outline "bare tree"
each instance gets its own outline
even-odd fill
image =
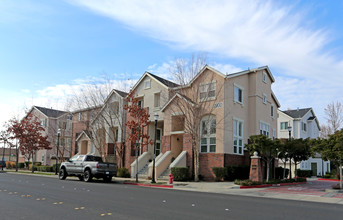
[[[179,58],[174,61],[172,66],[169,69],[169,71],[173,77],[175,82],[180,85],[185,85],[189,83],[200,71],[206,64],[207,62],[207,54],[205,53],[201,53],[195,54],[193,53],[190,59],[183,58]]]
[[[84,122],[87,123],[87,129],[91,136],[91,142],[101,156],[104,156],[106,149],[114,148],[111,154],[115,155],[116,153],[120,161],[119,166],[120,168],[123,164],[125,141],[125,119],[126,113],[124,109],[126,93],[118,90],[114,90],[114,88],[119,87],[125,88],[126,91],[128,87],[123,87],[123,85],[129,85],[125,82],[122,82],[120,87],[118,81],[110,80],[109,78],[105,78],[100,81],[95,82],[83,86],[80,91],[76,92],[74,96],[70,101],[69,106],[74,109],[87,109],[90,111],[89,120]],[[111,146],[106,146],[106,144],[111,144]]]
[[[326,115],[327,123],[327,131],[329,132],[331,132],[327,134],[331,134],[338,130],[340,128],[341,128],[343,121],[343,108],[342,103],[338,102],[333,102],[329,104],[328,104],[324,111]]]

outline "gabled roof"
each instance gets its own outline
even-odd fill
[[[168,105],[169,106],[170,103],[177,97],[182,99],[187,102],[192,106],[196,105],[195,104],[192,100],[185,96],[180,94],[181,93],[176,93],[163,107],[161,110],[162,113]]]
[[[91,138],[91,136],[88,130],[83,130],[76,139],[77,142],[84,134],[86,137],[88,137],[89,141]]]
[[[320,127],[319,122],[317,118],[314,113],[313,109],[311,108],[304,108],[302,109],[291,110],[283,111],[282,112],[291,117],[295,119],[299,119],[302,118],[310,111],[312,112],[312,116],[305,120],[311,121],[315,120],[317,126],[319,130],[321,130]]]
[[[48,117],[55,118],[57,118],[69,112],[57,110],[50,108],[51,109],[37,106],[33,106],[31,110],[30,109],[30,113],[33,109],[35,109],[39,111]]]
[[[227,75],[226,78],[232,78],[238,76],[239,76],[250,73],[259,71],[264,70],[267,72],[272,82],[272,83],[276,81],[275,80],[268,66],[264,66],[256,68],[243,71]]]
[[[124,98],[129,94],[125,92],[119,90],[113,89],[110,94],[109,94],[104,102],[103,106],[102,107],[99,112],[98,112],[94,118],[91,122],[91,124],[95,121],[102,112],[106,107],[106,104],[112,95],[115,93],[123,98]]]
[[[227,76],[214,68],[206,64],[193,79],[186,85],[184,86],[188,86],[188,85],[190,86],[201,74],[206,70],[210,70],[215,73],[224,78]]]
[[[114,89],[115,92],[119,95],[124,98],[128,95],[128,93],[118,90]]]
[[[313,109],[311,108],[304,108],[302,109],[291,110],[283,111],[283,112],[293,118],[300,118],[304,117],[304,115],[309,111]]]
[[[148,72],[145,72],[142,76],[133,87],[132,90],[134,90],[141,82],[146,76],[149,76],[154,79],[163,86],[167,88],[171,88],[178,87],[179,85],[175,83],[170,81],[157,76]]]

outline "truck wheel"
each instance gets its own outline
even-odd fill
[[[104,176],[103,178],[104,182],[111,182],[112,178],[112,176]]]
[[[83,175],[84,181],[89,182],[92,180],[92,175],[89,169],[88,169],[84,171],[84,177]]]
[[[61,180],[65,180],[67,176],[67,174],[65,168],[61,168],[63,169],[60,169],[59,174],[59,179]]]

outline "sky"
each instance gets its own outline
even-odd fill
[[[312,107],[322,125],[326,122],[324,108],[331,102],[343,102],[343,81],[342,77],[343,65],[343,1],[300,0],[276,1],[194,0],[185,1],[137,0],[0,0],[0,131],[2,123],[22,114],[34,105],[64,110],[66,100],[80,89],[83,85],[101,81],[105,76],[118,81],[128,80],[132,83],[148,71],[169,79],[169,68],[176,58],[188,58],[194,53],[207,53],[208,64],[226,74],[268,65],[276,81],[272,88],[281,105],[281,110]],[[118,82],[118,89],[123,89],[122,84]]]

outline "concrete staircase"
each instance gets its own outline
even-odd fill
[[[141,178],[148,178],[148,176],[149,166],[148,168],[149,163],[145,164],[145,165],[140,171],[139,169],[138,176]]]
[[[169,180],[169,175],[171,172],[170,166],[168,166],[168,167],[158,178],[158,179],[165,180]]]

